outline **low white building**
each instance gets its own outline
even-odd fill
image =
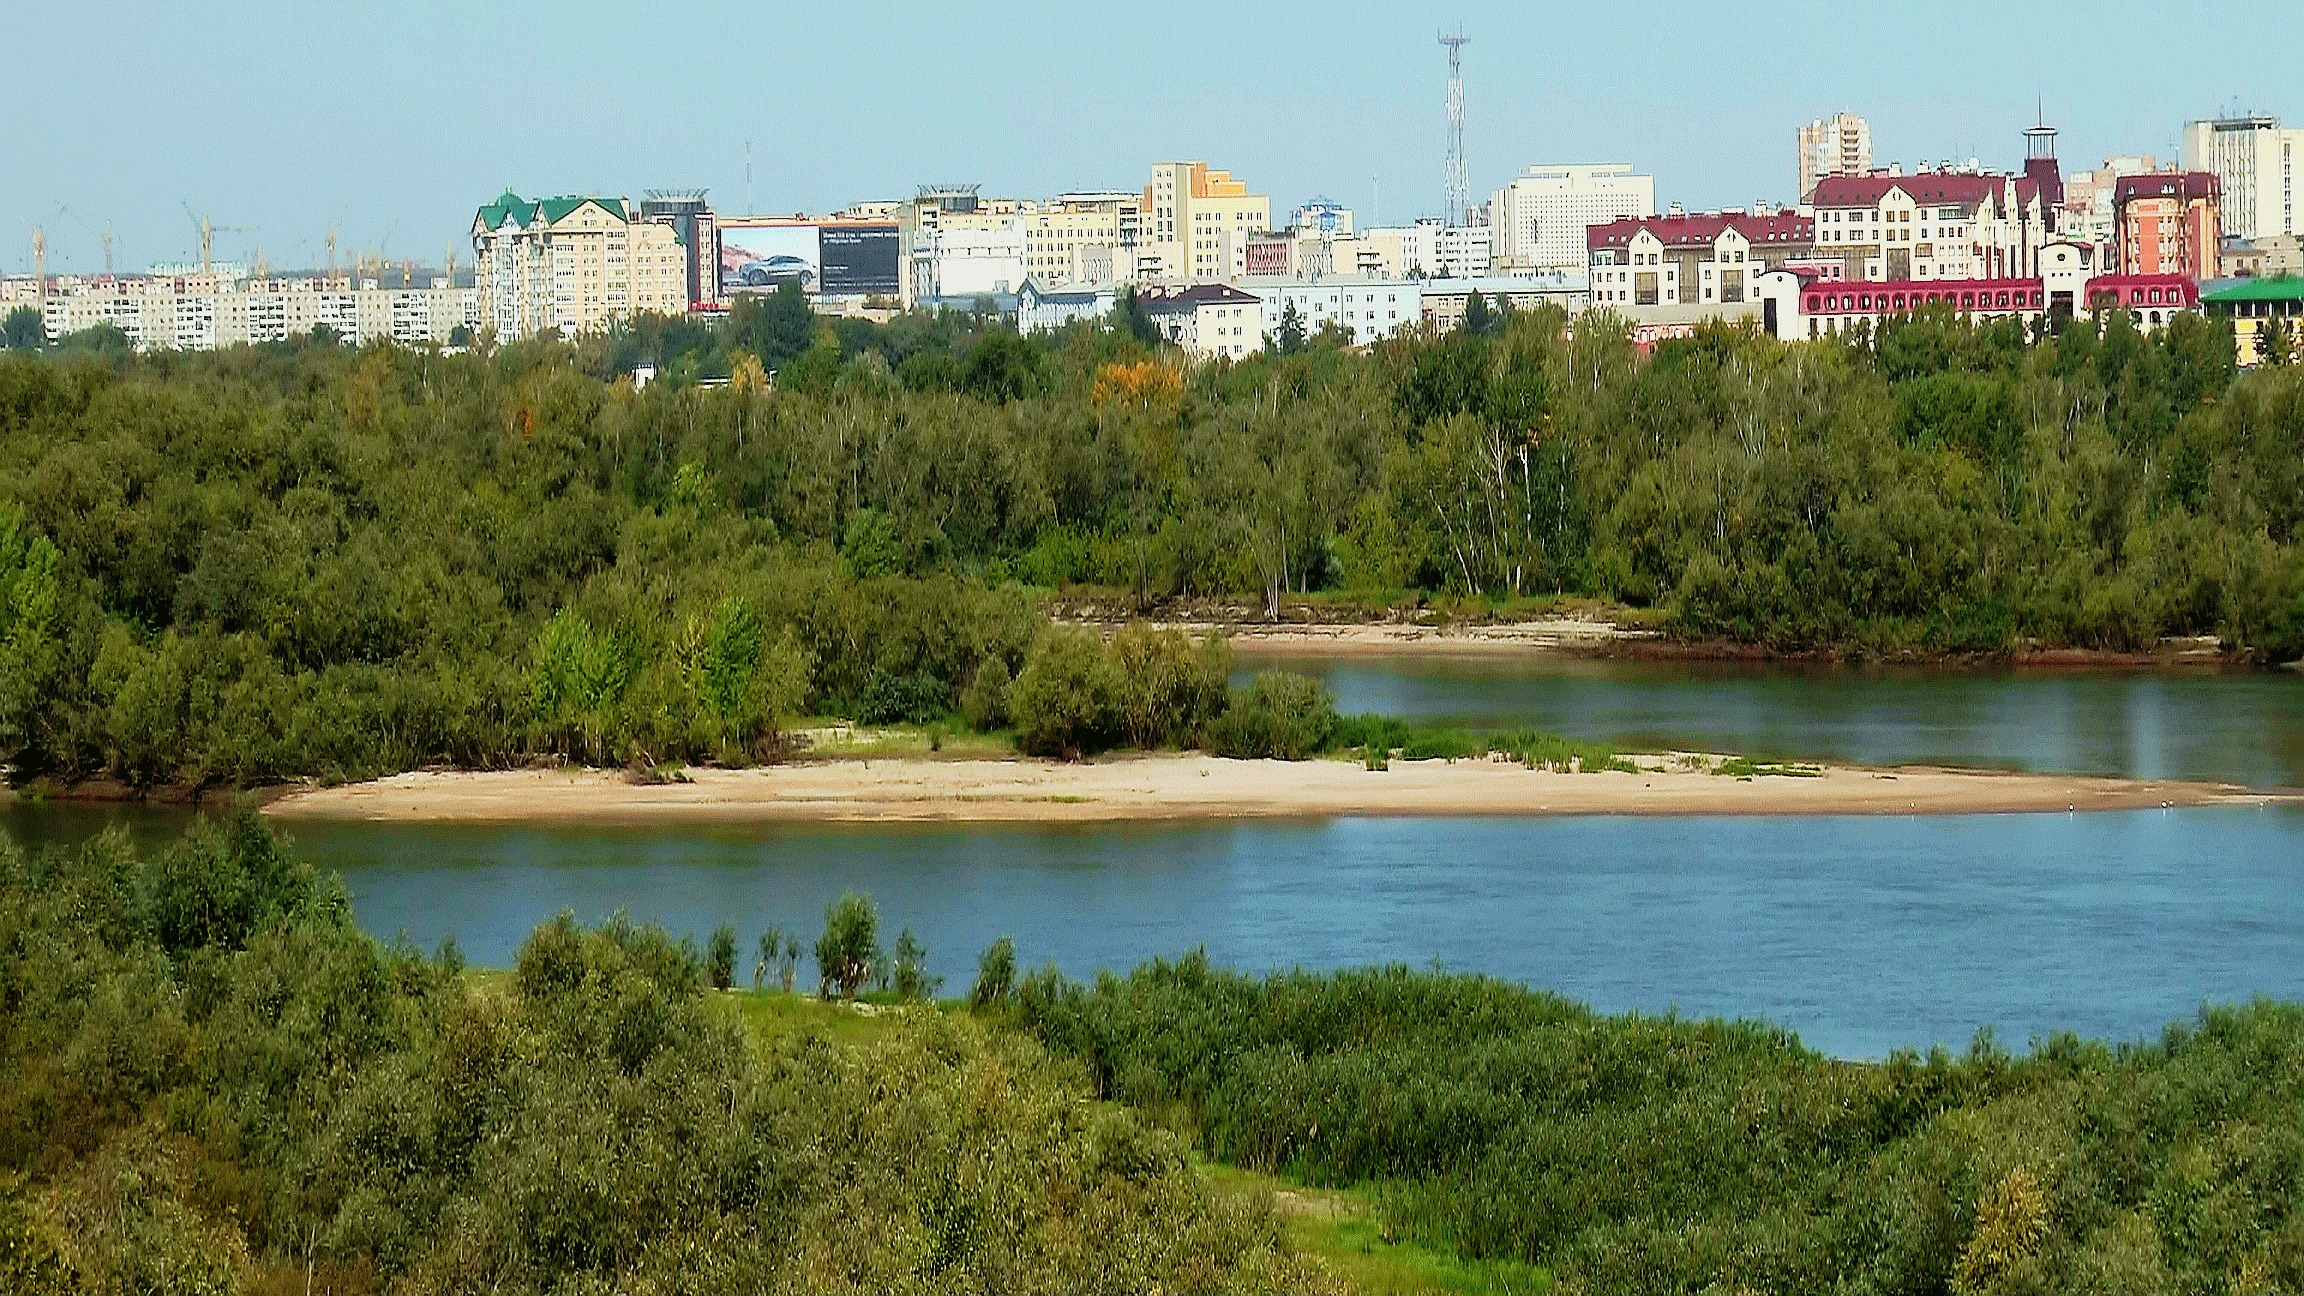
[[[1422,286],[1419,281],[1346,278],[1311,280],[1249,278],[1239,286],[1262,300],[1265,333],[1276,333],[1288,309],[1293,305],[1308,337],[1319,333],[1324,326],[1334,324],[1352,345],[1367,345],[1419,324],[1422,318]]]
[[[1493,308],[1507,303],[1515,310],[1530,310],[1545,305],[1557,305],[1571,318],[1583,312],[1591,303],[1590,283],[1582,273],[1555,272],[1528,276],[1488,275],[1468,278],[1425,280],[1419,286],[1423,320],[1437,330],[1446,332],[1461,325],[1472,292],[1480,292]]]
[[[1026,225],[1023,216],[1007,214],[965,221],[948,220],[942,227],[920,230],[913,245],[915,293],[919,297],[949,300],[1014,293],[1023,283],[1028,274]]]
[[[1150,285],[1139,290],[1138,300],[1155,329],[1194,358],[1240,358],[1262,349],[1267,318],[1260,297],[1225,284],[1201,284],[1188,287]]]
[[[1108,284],[1101,287],[1045,285],[1035,277],[1028,277],[1016,295],[1018,332],[1028,335],[1037,331],[1060,329],[1074,322],[1100,320],[1110,315],[1117,301],[1117,288]]]

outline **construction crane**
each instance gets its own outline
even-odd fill
[[[58,203],[57,214],[68,216],[99,240],[103,249],[105,278],[109,280],[115,277],[115,236],[111,225],[108,220],[100,231],[92,222],[72,210],[66,204]]]
[[[212,267],[213,236],[217,231],[252,234],[258,231],[258,226],[215,225],[209,217],[190,208],[188,201],[183,201],[183,208],[198,232],[200,241],[200,270],[203,275],[211,273]]]
[[[36,292],[39,297],[45,298],[47,294],[47,280],[45,267],[46,249],[46,238],[44,228],[35,224],[31,229],[31,241],[34,263],[34,273]]]

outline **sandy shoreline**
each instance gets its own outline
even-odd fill
[[[1627,642],[1652,640],[1653,632],[1625,628],[1612,622],[1561,618],[1507,623],[1436,625],[1396,622],[1318,624],[1276,623],[1159,622],[1160,627],[1179,629],[1195,635],[1223,631],[1235,653],[1252,654],[1260,650],[1347,655],[1487,653],[1535,651],[1589,651]]]
[[[745,770],[692,769],[686,782],[640,786],[614,771],[572,769],[410,773],[368,783],[295,791],[268,804],[265,813],[283,819],[461,822],[642,821],[1083,821],[1347,815],[1786,814],[1998,813],[2258,804],[2282,797],[2231,785],[1915,768],[1884,770],[1824,767],[1816,777],[1733,778],[1645,757],[1642,773],[1575,774],[1534,771],[1500,760],[1397,762],[1382,772],[1344,761],[1236,761],[1196,754],[1162,754],[1067,764],[1026,759],[821,761]]]

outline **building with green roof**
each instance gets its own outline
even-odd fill
[[[644,313],[679,315],[689,308],[689,258],[673,223],[646,219],[622,197],[572,194],[528,200],[510,189],[476,209],[471,231],[482,320],[505,341],[549,330],[571,337],[604,329],[616,321]]]
[[[2266,346],[2276,326],[2287,341],[2289,359],[2295,359],[2299,333],[2304,327],[2304,278],[2284,274],[2273,278],[2246,279],[2229,282],[2201,294],[2202,308],[2210,317],[2232,320],[2240,365],[2252,366],[2266,361]]]

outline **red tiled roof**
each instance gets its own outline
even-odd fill
[[[1873,207],[1892,189],[1900,190],[1917,202],[1933,204],[1946,203],[1969,205],[1997,197],[2007,176],[1929,172],[1913,175],[1825,176],[1819,180],[1810,205],[1817,207]]]
[[[2115,183],[2114,203],[2116,207],[2138,198],[2180,197],[2187,198],[2215,198],[2219,189],[2218,179],[2213,173],[2197,172],[2182,173],[2164,172],[2119,176]]]
[[[1592,251],[1625,246],[1643,228],[1668,247],[1710,247],[1726,229],[1734,228],[1753,244],[1813,244],[1814,220],[1792,211],[1782,211],[1762,216],[1741,212],[1702,213],[1673,217],[1627,218],[1587,228],[1587,250]]]

